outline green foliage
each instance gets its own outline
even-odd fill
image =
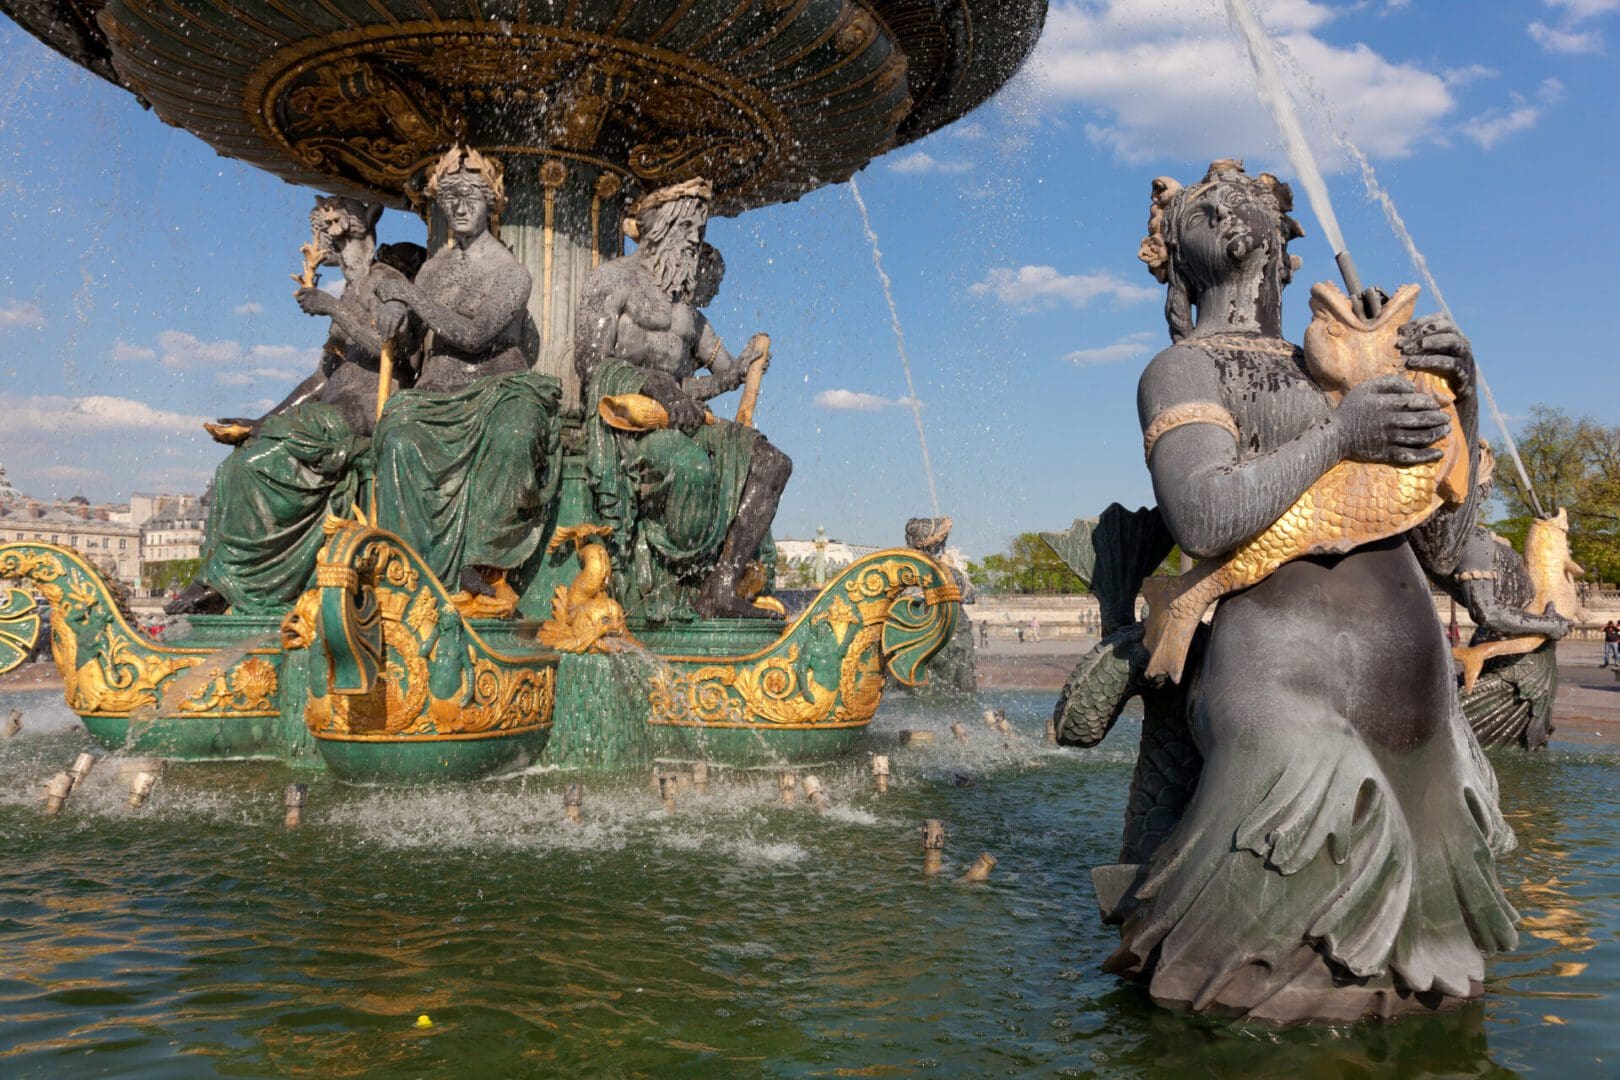
[[[155,593],[162,594],[183,588],[193,580],[201,570],[203,559],[194,559],[170,560],[143,564],[142,572],[143,583],[147,589]]]
[[[1560,506],[1569,510],[1571,556],[1587,570],[1586,581],[1620,581],[1620,426],[1607,426],[1589,417],[1576,418],[1559,409],[1538,405],[1531,407],[1531,420],[1516,434],[1519,450],[1545,513],[1553,514]],[[1507,516],[1493,527],[1520,549],[1534,511],[1505,445],[1492,446],[1497,459],[1495,474],[1496,492]]]
[[[978,561],[969,563],[967,573],[974,586],[987,593],[1050,594],[1081,594],[1089,591],[1082,580],[1064,564],[1036,532],[1025,532],[1014,538],[1008,551],[989,555]]]

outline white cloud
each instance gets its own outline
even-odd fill
[[[114,342],[111,352],[111,358],[117,362],[142,361],[156,360],[158,354],[156,350],[119,340]]]
[[[1108,345],[1078,349],[1065,354],[1063,359],[1080,366],[1114,363],[1145,357],[1153,351],[1151,341],[1156,335],[1151,330],[1129,334]]]
[[[1276,162],[1281,157],[1275,125],[1256,95],[1253,69],[1243,48],[1229,30],[1219,4],[1168,4],[1158,0],[1069,0],[1054,4],[1030,69],[1034,98],[1051,112],[1080,110],[1085,136],[1127,162],[1236,156]],[[1438,123],[1456,104],[1442,76],[1413,65],[1390,61],[1364,44],[1330,45],[1315,34],[1341,12],[1310,0],[1272,0],[1262,4],[1262,17],[1349,125],[1351,139],[1374,156],[1401,157],[1438,135]],[[1314,146],[1328,168],[1343,167],[1342,154],[1323,131]]]
[[[182,331],[169,330],[159,334],[157,355],[164,366],[176,369],[213,369],[222,381],[241,381],[240,376],[246,374],[256,377],[297,378],[314,369],[319,360],[321,350],[283,344],[256,345],[246,348],[236,341],[227,339],[206,340]]]
[[[973,163],[956,159],[937,158],[920,149],[891,160],[888,167],[892,171],[905,175],[918,175],[931,173],[952,174],[970,172],[974,167]]]
[[[248,385],[260,380],[270,380],[287,383],[300,381],[308,372],[287,368],[274,368],[258,367],[221,372],[215,375],[216,382],[225,385]]]
[[[99,470],[75,465],[59,464],[47,467],[42,470],[43,474],[53,480],[70,481],[79,481],[96,480],[105,478],[106,474]]]
[[[841,411],[876,411],[894,407],[910,406],[912,402],[909,397],[889,398],[874,394],[843,389],[831,389],[818,392],[813,399],[815,406],[827,409]]]
[[[1512,94],[1509,107],[1490,110],[1473,118],[1461,125],[1462,132],[1485,150],[1490,150],[1507,137],[1536,126],[1547,108],[1563,98],[1564,84],[1555,78],[1547,78],[1538,89],[1533,102],[1518,94]]]
[[[1570,55],[1587,55],[1603,53],[1605,44],[1602,32],[1597,29],[1582,29],[1582,24],[1597,18],[1620,11],[1620,0],[1544,0],[1545,6],[1555,9],[1561,16],[1556,27],[1537,20],[1527,25],[1527,33],[1546,52]]]
[[[1476,81],[1496,78],[1501,74],[1497,70],[1481,64],[1475,63],[1456,68],[1447,69],[1442,72],[1442,77],[1447,86],[1459,87],[1468,85]]]
[[[159,434],[188,433],[199,431],[204,418],[155,408],[131,399],[102,395],[73,398],[61,396],[38,396],[22,397],[0,394],[0,411],[5,417],[9,431],[84,434],[103,433],[110,430],[147,432]]]
[[[263,312],[263,306],[260,302],[254,301],[249,301],[236,305],[233,310],[235,314],[243,316],[257,315]]]
[[[32,302],[10,299],[0,303],[0,327],[19,327],[31,329],[40,329],[44,324],[44,316],[40,307]]]
[[[1604,41],[1601,32],[1594,30],[1582,31],[1558,29],[1537,20],[1527,25],[1527,33],[1546,52],[1570,55],[1588,55],[1603,52]]]
[[[1062,303],[1078,309],[1086,307],[1096,300],[1106,298],[1123,304],[1161,296],[1161,290],[1127,281],[1113,271],[1064,275],[1054,267],[1043,265],[1027,265],[1017,269],[997,268],[990,270],[985,279],[969,287],[969,292],[976,296],[992,295],[1005,304],[1024,310],[1053,307]]]

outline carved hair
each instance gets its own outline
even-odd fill
[[[332,224],[341,222],[344,234],[354,237],[367,235],[373,232],[384,207],[380,204],[369,204],[349,197],[317,195],[309,217],[312,235],[330,238]]]
[[[1289,215],[1294,203],[1290,186],[1268,173],[1249,178],[1240,159],[1219,159],[1212,162],[1202,182],[1186,188],[1171,177],[1157,177],[1152,184],[1148,235],[1140,244],[1138,256],[1157,280],[1168,285],[1165,313],[1173,341],[1180,341],[1192,331],[1192,286],[1178,260],[1182,211],[1190,202],[1213,187],[1224,185],[1262,206],[1276,223],[1276,239],[1266,268],[1278,295],[1300,265],[1300,259],[1287,253],[1287,243],[1304,235],[1302,227]]]
[[[504,171],[500,161],[458,143],[445,152],[430,170],[423,185],[423,193],[429,200],[437,200],[442,192],[446,194],[463,187],[472,186],[481,189],[489,205],[489,230],[493,236],[499,237],[499,220],[507,205],[504,183]]]
[[[686,195],[656,204],[651,208],[639,206],[637,219],[640,223],[639,254],[661,290],[673,300],[683,299],[690,295],[697,276],[698,261],[683,250],[672,247],[665,242],[677,224],[697,224],[707,220],[708,200],[698,195]]]
[[[947,516],[938,518],[910,518],[905,527],[906,542],[910,548],[925,552],[931,552],[945,543],[949,536],[952,528],[952,519]]]

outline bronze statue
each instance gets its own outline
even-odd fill
[[[769,357],[757,337],[739,356],[732,356],[699,308],[711,299],[723,266],[713,256],[708,274],[699,274],[711,192],[705,181],[693,181],[647,194],[633,209],[631,228],[640,241],[635,253],[599,267],[588,277],[577,316],[576,362],[585,391],[589,437],[588,475],[596,515],[615,529],[611,540],[627,609],[645,617],[773,617],[778,613],[748,598],[747,566],[758,558],[791,470],[791,461],[749,425],[713,418],[706,401],[741,385],[749,368]]]
[[[296,297],[303,312],[332,319],[318,369],[260,419],[228,418],[205,426],[217,441],[237,447],[216,472],[207,526],[203,567],[197,579],[165,608],[171,614],[214,614],[229,606],[242,615],[284,611],[308,585],[324,538],[321,527],[327,515],[348,516],[361,497],[361,488],[370,472],[369,441],[374,426],[383,341],[390,338],[397,354],[408,359],[416,348],[415,325],[401,305],[387,303],[376,292],[381,281],[408,282],[426,254],[417,244],[395,244],[378,251],[374,229],[383,207],[345,198],[319,196],[310,215],[312,242],[304,246],[306,262]],[[317,287],[317,266],[340,266],[346,285],[338,298]]]
[[[513,615],[519,598],[508,578],[534,555],[554,518],[560,475],[558,404],[562,390],[557,379],[533,373],[518,343],[532,283],[529,273],[491,231],[504,205],[504,182],[498,161],[457,146],[446,152],[428,176],[424,189],[448,223],[452,240],[428,259],[413,283],[399,279],[378,286],[384,300],[405,304],[427,329],[424,361],[415,385],[390,399],[377,427],[377,523],[407,540],[441,580],[460,587],[456,602],[468,616],[503,617]]]
[[[1424,573],[1451,573],[1469,537],[1477,501],[1471,454],[1460,501],[1443,501],[1417,524],[1328,554],[1301,554],[1218,601],[1205,648],[1195,642],[1184,691],[1188,735],[1201,756],[1195,788],[1154,848],[1132,852],[1141,862],[1097,871],[1107,917],[1121,922],[1122,943],[1106,968],[1144,982],[1161,1003],[1273,1021],[1346,1020],[1433,1009],[1483,993],[1483,956],[1516,945],[1515,915],[1496,879],[1493,858],[1514,845],[1497,805],[1496,780],[1461,715],[1446,642],[1430,601]],[[1281,294],[1296,268],[1286,244],[1298,235],[1288,187],[1269,176],[1249,177],[1236,161],[1217,161],[1201,183],[1185,188],[1159,181],[1142,258],[1169,288],[1166,309],[1173,344],[1150,363],[1139,384],[1138,407],[1161,520],[1184,553],[1218,562],[1281,519],[1307,490],[1345,461],[1408,467],[1441,461],[1455,424],[1466,448],[1476,446],[1472,350],[1453,325],[1436,317],[1406,323],[1392,338],[1409,372],[1438,376],[1454,400],[1455,420],[1405,374],[1386,374],[1346,389],[1337,403],[1307,372],[1302,351],[1281,338]]]
[[[972,695],[977,690],[976,656],[971,622],[964,615],[958,617],[951,639],[931,663],[932,672],[927,687],[963,695]],[[966,575],[954,566],[944,562],[943,556],[953,525],[951,517],[908,519],[905,528],[906,546],[938,560],[946,567],[961,595],[961,603],[965,606],[977,603],[976,593]]]

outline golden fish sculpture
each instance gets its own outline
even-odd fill
[[[1555,516],[1532,520],[1526,539],[1524,559],[1534,593],[1524,610],[1537,615],[1546,614],[1549,608],[1571,622],[1592,621],[1593,615],[1581,606],[1575,582],[1585,571],[1571,559],[1568,538],[1568,517],[1566,509],[1560,508]],[[1548,637],[1538,635],[1520,635],[1470,646],[1455,647],[1452,652],[1462,667],[1465,690],[1472,690],[1487,659],[1526,654],[1541,646]]]
[[[1306,370],[1336,406],[1351,388],[1370,379],[1390,374],[1404,375],[1420,391],[1438,400],[1451,423],[1448,434],[1434,445],[1444,452],[1438,461],[1406,466],[1343,460],[1318,479],[1269,527],[1220,559],[1206,559],[1180,577],[1148,579],[1142,590],[1150,608],[1143,639],[1151,657],[1145,674],[1180,681],[1194,633],[1211,604],[1226,594],[1258,584],[1287,562],[1308,555],[1336,554],[1407,531],[1425,522],[1440,506],[1461,504],[1469,490],[1469,446],[1454,404],[1456,394],[1440,375],[1409,371],[1397,344],[1398,331],[1410,320],[1420,289],[1414,285],[1402,286],[1373,321],[1357,315],[1348,297],[1329,282],[1312,288],[1310,304],[1313,316],[1304,338]]]

